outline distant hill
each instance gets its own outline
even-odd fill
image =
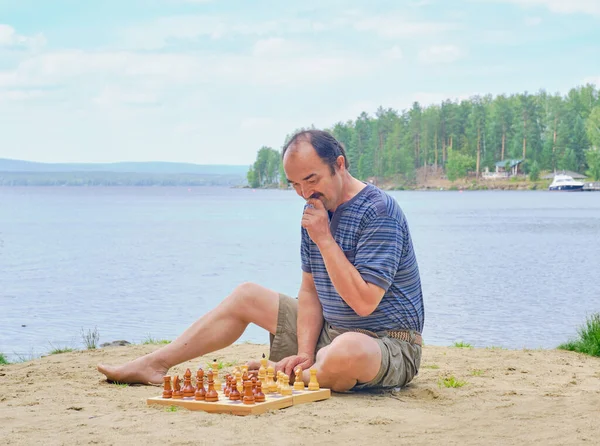
[[[247,182],[247,174],[249,167],[240,165],[203,165],[188,163],[154,162],[81,163],[43,163],[0,158],[0,186],[245,186]]]
[[[245,177],[250,166],[240,165],[204,165],[189,163],[163,162],[127,162],[105,163],[44,163],[10,159],[0,158],[0,172],[110,172],[133,173],[151,173],[162,174],[171,173],[217,175],[241,175]]]

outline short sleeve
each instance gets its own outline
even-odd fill
[[[301,227],[301,267],[303,271],[308,273],[312,273],[310,258],[310,248],[311,240],[306,229]]]
[[[387,216],[379,216],[371,220],[362,230],[356,248],[354,265],[365,281],[372,283],[387,291],[394,279],[400,264],[405,239],[401,223],[395,218]]]

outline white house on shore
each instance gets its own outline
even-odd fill
[[[482,173],[482,178],[491,180],[500,179],[507,179],[518,174],[519,165],[525,160],[522,159],[511,159],[500,161],[495,163],[495,172],[490,172],[487,166]]]

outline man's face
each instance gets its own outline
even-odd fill
[[[289,148],[285,155],[283,162],[284,170],[288,180],[298,194],[306,200],[310,198],[316,198],[322,201],[326,209],[333,210],[337,207],[341,196],[341,189],[342,185],[340,171],[338,170],[335,175],[332,174],[330,166],[325,163],[318,155],[310,143],[306,141],[299,141],[294,146]]]

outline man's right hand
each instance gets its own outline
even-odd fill
[[[314,359],[310,356],[306,354],[300,354],[296,355],[290,356],[278,361],[274,367],[276,375],[278,371],[282,371],[289,376],[293,381],[295,368],[299,366],[303,369],[301,370],[306,370],[310,368],[314,363]]]

